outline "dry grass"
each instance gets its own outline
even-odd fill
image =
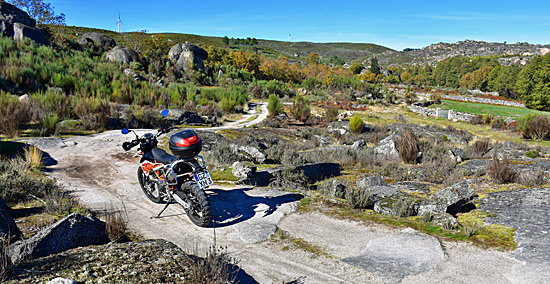
[[[24,157],[28,168],[32,169],[41,170],[44,166],[43,155],[41,150],[40,150],[34,146],[31,146],[24,149]]]
[[[399,155],[404,162],[410,164],[416,164],[418,159],[419,147],[419,141],[418,139],[411,130],[408,130],[402,137],[397,145],[398,149]]]
[[[474,142],[473,146],[474,152],[477,157],[480,157],[484,155],[489,149],[489,141],[487,140],[478,140]]]
[[[113,206],[108,210],[106,212],[105,216],[106,222],[105,220],[106,226],[106,233],[109,239],[113,242],[119,242],[123,241],[127,239],[126,233],[127,229],[127,214],[126,210],[123,211],[115,209]]]
[[[191,257],[188,263],[191,269],[190,274],[187,279],[189,283],[214,284],[236,283],[236,271],[232,270],[237,261],[237,260],[229,256],[225,248],[221,247],[219,248],[211,247],[204,258],[196,257]]]
[[[490,178],[495,182],[499,184],[508,183],[514,181],[516,174],[514,170],[510,167],[506,155],[501,159],[498,158],[497,150],[496,152],[495,150],[492,160],[488,162],[487,167],[487,173]]]

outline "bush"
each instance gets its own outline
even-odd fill
[[[488,140],[484,139],[485,140],[479,140],[475,141],[473,145],[473,149],[474,157],[479,158],[483,156],[489,149],[489,145],[490,145]]]
[[[334,106],[329,106],[326,111],[326,117],[328,121],[335,121],[337,118],[339,114],[339,110],[338,107]]]
[[[414,164],[417,162],[419,150],[419,143],[418,139],[411,130],[408,130],[402,137],[397,145],[397,149],[402,160],[406,163],[410,164]]]
[[[498,158],[497,151],[495,151],[492,160],[488,162],[487,169],[487,173],[490,178],[495,182],[499,184],[509,183],[513,181],[516,175],[514,170],[510,167],[506,155],[501,159]]]
[[[213,246],[207,251],[205,258],[197,257],[190,257],[188,263],[191,269],[189,274],[185,279],[190,283],[219,284],[224,283],[236,283],[236,278],[237,274],[234,269],[234,265],[238,263],[237,259],[231,258],[224,247],[216,248]]]
[[[295,119],[302,122],[306,122],[309,117],[310,117],[311,113],[311,108],[309,99],[301,95],[296,95],[296,96],[293,101],[293,105],[292,106],[291,111]]]
[[[529,114],[520,118],[517,123],[518,128],[524,137],[529,138],[533,140],[541,140],[546,138],[550,133],[550,120],[548,116],[542,115]]]
[[[7,93],[0,91],[0,132],[7,136],[12,137],[17,136],[22,125],[28,122],[32,116],[30,103],[26,102],[20,102],[17,97]]]
[[[360,114],[357,113],[353,115],[349,122],[349,124],[351,132],[356,133],[361,133],[364,127],[364,123],[362,119]]]
[[[287,167],[282,170],[274,172],[274,179],[271,184],[271,186],[279,187],[287,189],[306,189],[309,183],[307,178],[302,171],[297,171],[293,168]]]
[[[540,153],[538,151],[534,150],[530,150],[525,153],[526,156],[530,158],[536,158],[540,157]]]
[[[126,212],[123,212],[114,208],[110,208],[110,209],[106,211],[105,222],[106,229],[106,233],[111,242],[119,242],[124,240],[128,237],[125,235],[127,228],[127,216]]]
[[[350,208],[357,209],[372,209],[374,205],[374,197],[370,191],[354,186],[346,188],[345,198]]]
[[[269,95],[269,96],[267,108],[271,117],[273,117],[283,112],[283,105],[280,100],[279,96],[275,94],[274,94]]]

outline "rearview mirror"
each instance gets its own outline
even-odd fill
[[[169,111],[169,110],[166,109],[161,112],[162,117],[166,117],[168,115]]]
[[[121,131],[122,134],[128,134],[129,132],[129,130],[125,128],[124,127]]]

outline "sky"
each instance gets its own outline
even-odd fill
[[[493,1],[473,0],[450,1],[446,0],[432,1],[373,1],[369,0],[359,1],[237,1],[183,0],[179,1],[103,0],[43,0],[55,7],[55,13],[65,13],[67,25],[89,27],[117,31],[118,12],[122,21],[121,32],[145,30],[149,33],[168,32],[235,38],[252,38],[285,41],[290,37],[290,41],[374,43],[397,50],[408,48],[420,48],[439,42],[451,43],[467,39],[491,42],[527,42],[535,44],[550,44],[550,1]]]

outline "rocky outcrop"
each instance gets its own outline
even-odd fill
[[[45,34],[42,30],[36,28],[36,21],[30,17],[27,13],[10,4],[0,0],[0,35],[11,38],[18,41],[28,38],[40,44],[47,44],[48,40]]]
[[[342,135],[343,135],[350,131],[349,122],[347,121],[337,121],[330,123],[327,128],[330,133],[336,132]]]
[[[10,274],[10,279],[2,283],[15,284],[47,283],[53,279],[58,279],[65,282],[52,282],[55,283],[77,283],[70,280],[76,279],[81,283],[186,283],[190,281],[186,277],[191,269],[190,264],[193,263],[192,256],[187,255],[182,249],[170,242],[163,240],[147,240],[138,242],[116,243],[111,243],[99,246],[77,248],[14,266]]]
[[[429,200],[421,203],[418,209],[418,215],[422,215],[428,213],[432,214],[435,213],[448,213],[454,215],[459,212],[460,212],[463,206],[477,198],[477,194],[475,194],[473,189],[469,186],[468,181],[465,180],[446,188],[431,196]]]
[[[73,213],[28,239],[16,242],[9,247],[9,252],[12,263],[16,264],[28,260],[46,256],[74,248],[92,245],[108,244],[109,240],[105,233],[105,225],[99,220],[91,215],[87,217]]]
[[[352,144],[351,148],[356,151],[362,149],[366,147],[367,145],[366,141],[363,139],[361,139],[356,141]]]
[[[174,63],[176,70],[182,72],[186,72],[190,70],[204,70],[204,60],[208,59],[208,54],[205,50],[198,46],[187,42],[184,44],[177,44],[172,47],[169,52],[169,58],[172,63]]]
[[[130,49],[124,46],[116,46],[106,54],[107,58],[111,61],[122,62],[120,63],[129,64],[127,63],[138,61],[138,57],[137,53]]]
[[[385,180],[379,175],[375,175],[363,179],[356,182],[357,187],[360,188],[367,189],[365,188],[376,186],[387,186],[387,184]]]
[[[550,251],[550,222],[548,216],[548,212],[550,212],[550,187],[543,187],[541,188],[529,188],[490,193],[487,198],[482,199],[479,209],[488,212],[496,213],[494,216],[485,218],[485,225],[498,224],[510,227],[516,230],[514,240],[518,244],[518,248],[515,252],[514,256],[521,261],[546,263],[546,268]]]
[[[102,33],[98,32],[90,32],[83,34],[77,41],[79,44],[84,46],[93,45],[99,47],[105,51],[107,51],[116,46],[116,41],[110,37]]]
[[[396,142],[400,140],[400,136],[396,134],[392,134],[379,142],[378,146],[375,147],[374,150],[376,154],[386,158],[387,159],[399,159],[399,154],[396,147]]]
[[[302,172],[307,179],[310,183],[314,183],[331,177],[335,177],[340,175],[340,168],[339,164],[333,163],[320,163],[318,164],[309,164],[291,168],[293,172],[297,173]],[[240,179],[239,184],[258,186],[268,186],[274,179],[275,173],[283,171],[286,167],[278,167],[276,168],[271,168],[264,171],[257,172],[253,175],[245,179]]]
[[[386,283],[399,283],[405,276],[418,274],[429,271],[446,258],[446,256],[438,240],[434,237],[419,232],[409,228],[407,228],[396,234],[392,234],[386,237],[372,240],[367,244],[361,255],[343,259],[343,261],[380,276],[384,278]]]
[[[232,144],[232,148],[231,146],[232,151],[241,155],[242,155],[253,162],[256,163],[260,164],[266,161],[267,157],[264,150],[258,147],[240,145]]]
[[[257,166],[250,166],[246,164],[243,162],[234,162],[232,166],[232,173],[235,177],[242,178],[247,178],[252,177],[257,170]]]
[[[128,68],[124,70],[124,73],[129,76],[132,77],[133,80],[138,82],[145,81],[145,78],[133,70]]]

